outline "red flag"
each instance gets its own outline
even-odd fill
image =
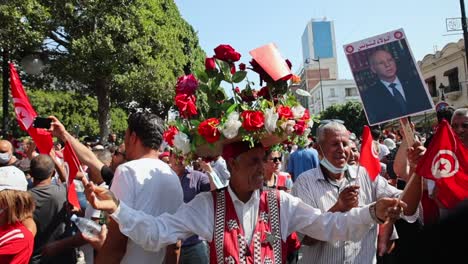
[[[32,125],[33,121],[37,114],[32,106],[19,78],[19,76],[13,64],[11,63],[9,64],[10,70],[10,75],[11,91],[13,99],[16,116],[21,129],[27,132],[31,136],[39,150],[40,153],[48,155],[53,146],[53,143],[51,133],[45,129],[35,128]]]
[[[359,161],[360,165],[366,168],[370,177],[373,182],[377,176],[378,176],[381,170],[381,167],[379,159],[373,147],[373,139],[371,135],[370,129],[368,126],[364,126],[362,137],[363,141],[361,147],[360,159]]]
[[[438,127],[436,133],[433,137],[424,156],[421,159],[417,166],[416,173],[421,176],[435,181],[438,188],[437,197],[440,202],[447,208],[452,208],[460,202],[468,197],[468,149],[463,144],[461,140],[454,133],[447,121],[445,119]]]
[[[64,160],[68,165],[69,170],[68,185],[68,200],[70,204],[77,208],[80,208],[80,206],[77,194],[75,188],[74,180],[76,176],[76,175],[80,170],[81,165],[74,151],[69,142],[66,142],[65,145],[63,152]]]

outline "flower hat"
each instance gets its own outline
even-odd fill
[[[197,71],[193,74],[185,75],[178,78],[176,86],[175,105],[180,116],[169,123],[167,129],[164,133],[164,140],[177,152],[185,156],[202,157],[208,158],[220,155],[224,144],[241,140],[250,142],[252,147],[256,142],[261,142],[265,147],[285,141],[293,143],[306,140],[313,122],[308,110],[303,107],[292,92],[288,91],[288,82],[297,81],[298,77],[291,73],[291,63],[287,60],[282,59],[277,48],[272,43],[251,51],[252,59],[248,68],[244,63],[238,63],[242,55],[229,45],[220,45],[214,49],[215,56],[205,58],[205,70]],[[247,79],[247,70],[252,70],[260,75],[260,85],[266,84],[258,91],[251,87],[255,84]],[[233,97],[229,98],[221,84],[228,84],[233,92]],[[245,88],[241,90],[238,86],[241,82],[246,83]]]

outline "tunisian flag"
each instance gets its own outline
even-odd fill
[[[447,208],[452,208],[460,202],[468,197],[468,150],[454,133],[447,121],[445,119],[438,127],[436,133],[433,137],[424,156],[422,157],[417,166],[416,173],[421,176],[435,181],[437,188],[438,186],[437,199]]]
[[[370,129],[368,126],[364,126],[362,137],[363,141],[362,141],[360,157],[359,162],[361,166],[365,167],[372,181],[374,181],[381,171],[381,167],[379,159],[373,147],[373,139],[371,135]]]
[[[11,91],[13,99],[15,111],[18,123],[21,129],[27,132],[31,136],[35,143],[40,153],[45,154],[49,154],[53,146],[52,136],[50,132],[44,129],[38,128],[34,128],[32,125],[33,121],[37,114],[32,106],[19,78],[19,76],[13,64],[11,62],[9,65],[10,71],[10,75]]]
[[[76,175],[80,170],[81,165],[74,151],[69,142],[66,142],[65,145],[63,152],[64,160],[68,165],[69,170],[68,185],[68,197],[67,197],[70,204],[77,208],[80,208],[80,206],[77,194],[75,188],[74,180],[76,176]]]

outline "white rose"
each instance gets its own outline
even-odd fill
[[[292,134],[294,131],[294,127],[296,123],[294,120],[289,120],[285,122],[281,125],[281,127],[283,130],[284,131],[288,134]]]
[[[274,108],[270,108],[265,111],[265,123],[264,123],[266,131],[269,133],[273,133],[276,130],[277,126],[277,122],[279,118],[279,117],[278,113],[276,113]]]
[[[306,109],[301,105],[297,105],[293,107],[292,106],[291,110],[295,119],[301,118],[304,114]]]
[[[223,134],[226,138],[231,139],[237,136],[239,128],[240,128],[242,124],[239,120],[239,113],[235,112],[233,112],[229,114],[227,119],[222,130],[221,130]]]
[[[190,141],[188,137],[185,133],[179,131],[175,136],[174,139],[174,145],[176,149],[181,151],[184,155],[190,152]]]

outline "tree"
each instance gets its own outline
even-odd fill
[[[107,139],[110,126],[110,110],[111,102],[126,108],[130,102],[135,102],[138,107],[147,108],[164,117],[172,103],[176,78],[186,72],[202,67],[204,54],[198,44],[198,38],[192,27],[182,19],[173,0],[119,0],[81,1],[59,0],[24,0],[29,3],[38,3],[51,14],[39,23],[46,29],[43,37],[42,48],[43,54],[47,54],[48,66],[42,75],[48,78],[47,83],[58,87],[96,95],[98,102],[98,117],[101,137]],[[28,20],[28,12],[21,15]],[[17,21],[17,26],[22,27],[22,23]]]
[[[32,104],[39,116],[44,116],[54,115],[59,119],[70,132],[77,134],[77,136],[95,136],[99,134],[99,127],[97,119],[98,117],[97,113],[98,103],[96,99],[91,96],[87,96],[80,93],[63,91],[28,90],[27,93]],[[127,125],[127,114],[123,109],[114,107],[110,110],[112,123],[111,131],[123,136]],[[11,123],[12,134],[16,136],[26,135],[26,132],[20,130],[15,118],[12,103],[9,110]]]
[[[338,119],[343,120],[345,125],[349,131],[354,132],[358,136],[362,134],[363,126],[368,124],[361,102],[346,102],[348,103],[334,105],[329,107],[324,111],[320,113],[320,120],[329,119]]]

